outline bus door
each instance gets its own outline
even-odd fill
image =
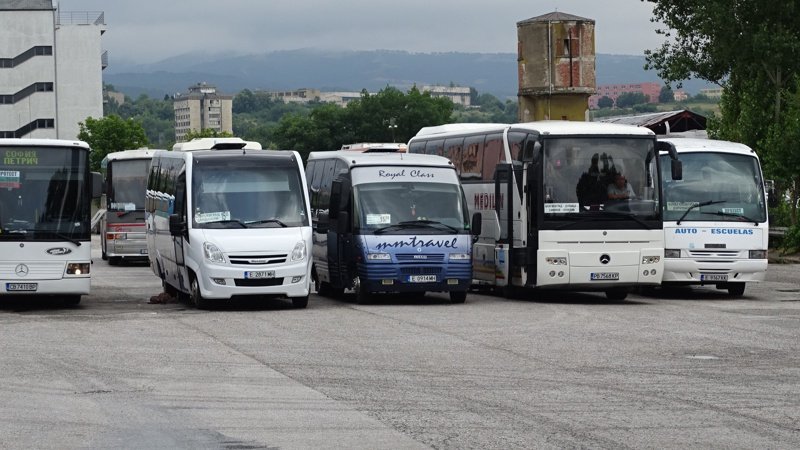
[[[327,258],[331,285],[335,287],[348,287],[355,275],[356,270],[355,263],[356,252],[353,248],[352,230],[353,219],[349,210],[349,199],[351,195],[350,180],[345,176],[341,176],[332,182],[329,213],[329,224],[327,246],[328,253]]]
[[[538,269],[537,264],[538,258],[539,236],[538,229],[540,205],[542,196],[541,179],[540,175],[542,170],[540,154],[541,150],[541,143],[533,136],[529,136],[523,148],[522,160],[524,165],[523,186],[522,193],[527,214],[526,238],[526,258],[525,265],[527,277],[524,284],[529,287],[535,287],[537,283],[537,277]]]
[[[512,277],[514,273],[514,232],[513,228],[514,222],[514,211],[513,204],[515,184],[513,180],[514,172],[512,163],[501,163],[496,166],[495,177],[495,210],[500,223],[500,238],[495,249],[495,260],[496,264],[495,279],[497,286],[509,286],[513,284]]]
[[[186,173],[182,171],[178,177],[175,191],[174,212],[180,216],[182,223],[187,224],[184,228],[184,232],[173,236],[173,241],[177,271],[178,284],[182,290],[189,291],[189,280],[184,257],[184,245],[189,245],[188,234],[188,224],[190,219],[187,214],[186,201]]]

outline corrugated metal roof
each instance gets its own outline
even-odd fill
[[[0,0],[0,10],[55,10],[52,0]]]
[[[591,22],[594,23],[594,19],[590,19],[562,12],[557,11],[538,16],[518,22],[517,25],[521,24],[537,22],[552,22],[575,21]]]
[[[687,110],[677,110],[671,111],[624,116],[607,117],[595,120],[599,122],[633,125],[648,128],[659,134],[666,134],[670,132],[680,132],[694,130],[706,130],[706,117]]]

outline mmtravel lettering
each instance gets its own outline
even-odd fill
[[[433,247],[438,248],[456,248],[457,238],[453,238],[450,240],[435,240],[431,239],[429,240],[419,239],[416,235],[407,239],[394,241],[395,242],[382,242],[376,245],[376,249],[381,250],[389,248],[404,248],[409,247],[414,248],[418,247],[423,248],[429,248]]]

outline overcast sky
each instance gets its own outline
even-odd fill
[[[402,1],[360,0],[58,0],[60,11],[104,11],[107,30],[103,37],[103,46],[116,60],[143,63],[154,62],[170,56],[198,51],[242,53],[246,54],[305,48],[340,50],[399,50],[424,53],[441,52],[516,53],[516,22],[557,10],[596,20],[596,53],[641,55],[645,49],[655,49],[662,41],[651,22],[652,4],[638,0],[407,0]]]

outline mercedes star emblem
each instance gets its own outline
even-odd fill
[[[23,264],[18,264],[15,268],[15,272],[17,276],[22,277],[26,276],[29,273],[29,269],[27,265]]]

